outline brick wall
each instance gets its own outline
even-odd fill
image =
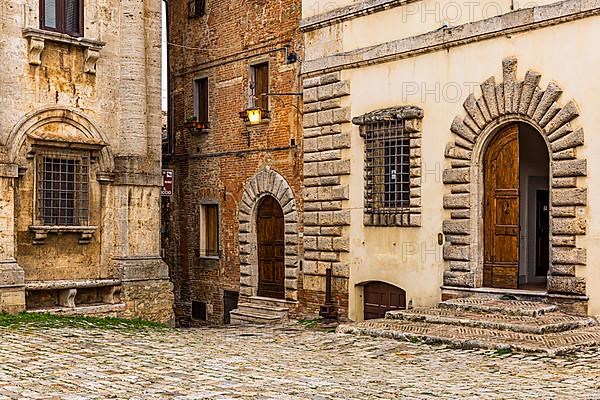
[[[250,65],[256,61],[268,61],[270,68],[270,93],[300,92],[299,63],[286,64],[287,52],[302,53],[301,36],[298,29],[300,17],[300,1],[262,2],[208,1],[206,16],[188,19],[187,0],[170,1],[170,41],[178,46],[170,46],[172,124],[176,139],[175,155],[167,162],[176,172],[175,196],[162,208],[168,221],[163,244],[175,286],[177,319],[180,325],[189,325],[192,300],[207,302],[208,323],[221,323],[223,318],[223,290],[240,292],[239,229],[238,212],[245,184],[263,167],[268,166],[285,178],[293,192],[298,209],[302,210],[302,139],[300,133],[302,100],[295,95],[270,98],[271,122],[252,127],[247,126],[238,114],[246,108]],[[200,202],[208,200],[220,204],[220,247],[222,254],[219,260],[201,259],[198,226]],[[193,79],[206,76],[209,81],[209,98],[210,130],[206,133],[194,133],[184,127],[185,118],[193,114]]]

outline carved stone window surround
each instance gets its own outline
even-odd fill
[[[360,134],[366,141],[366,132],[370,126],[384,122],[395,122],[400,123],[402,130],[402,135],[406,135],[409,142],[409,201],[404,207],[396,209],[396,212],[389,213],[382,209],[378,211],[369,211],[367,195],[365,198],[365,211],[363,217],[364,226],[388,226],[419,227],[421,223],[421,138],[423,110],[414,106],[400,106],[373,111],[358,117],[353,118],[352,122],[360,127]],[[365,178],[368,172],[365,168]]]
[[[105,42],[81,37],[75,37],[65,34],[33,28],[27,28],[23,30],[23,37],[29,40],[28,52],[29,62],[30,65],[39,66],[42,64],[41,59],[41,55],[45,47],[46,42],[51,42],[74,46],[81,48],[85,51],[84,72],[90,74],[96,74],[96,63],[100,56],[100,50],[105,46]]]

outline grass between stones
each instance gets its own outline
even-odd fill
[[[33,313],[23,312],[18,314],[14,314],[0,313],[0,327],[15,328],[22,328],[26,327],[33,328],[78,328],[101,329],[117,329],[130,330],[153,329],[166,329],[167,325],[144,320],[138,318],[132,319],[128,319],[109,317],[73,316],[65,316],[55,315],[48,313]]]

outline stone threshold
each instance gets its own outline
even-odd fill
[[[475,294],[505,295],[523,296],[530,297],[537,297],[544,298],[548,296],[548,291],[538,290],[514,289],[492,288],[485,287],[475,288],[470,288],[451,286],[443,286],[440,288],[445,291],[469,292]]]

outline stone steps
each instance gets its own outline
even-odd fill
[[[508,330],[516,332],[541,334],[566,331],[595,325],[596,321],[592,318],[581,318],[560,313],[552,313],[537,317],[501,314],[483,314],[460,310],[448,310],[441,308],[392,311],[386,314],[386,319],[391,319],[452,325],[482,328],[496,330]]]
[[[288,300],[268,298],[254,296],[246,299],[238,304],[238,308],[230,312],[230,321],[232,325],[249,324],[279,324],[288,321]]]
[[[502,300],[490,298],[469,297],[471,298],[462,298],[449,300],[439,303],[438,308],[458,310],[471,311],[479,313],[499,313],[511,315],[537,317],[549,313],[558,311],[557,306],[540,302],[512,300]]]
[[[571,316],[557,311],[557,307],[541,302],[503,300],[488,298],[461,298],[442,302],[436,307],[393,311],[386,313],[386,318],[338,326],[338,332],[385,337],[411,341],[417,340],[429,343],[440,343],[459,348],[478,348],[543,353],[552,355],[568,353],[583,347],[600,345],[600,328],[595,318]]]

